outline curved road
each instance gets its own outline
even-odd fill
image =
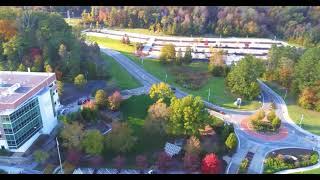
[[[243,111],[224,108],[206,101],[204,101],[205,105],[210,109],[216,109],[224,112],[227,114],[222,115],[210,110],[208,111],[226,122],[234,124],[235,130],[239,141],[239,145],[237,151],[233,156],[231,161],[227,169],[226,173],[237,173],[237,171],[241,162],[249,151],[255,153],[248,169],[248,173],[263,173],[263,162],[267,154],[273,150],[285,148],[299,148],[316,150],[320,155],[320,146],[319,148],[320,137],[302,129],[293,122],[290,118],[285,103],[281,97],[262,82],[258,80],[260,84],[263,101],[263,106],[260,108],[269,108],[271,102],[274,102],[276,106],[276,114],[280,117],[282,124],[288,131],[288,135],[285,139],[268,141],[260,138],[255,137],[245,132],[240,125],[241,121],[246,117],[254,113],[256,111]],[[118,52],[99,45],[102,52],[112,57],[144,86],[144,92],[147,93],[152,84],[161,82],[161,81],[146,71],[127,57]],[[179,98],[189,95],[176,87],[176,96]]]

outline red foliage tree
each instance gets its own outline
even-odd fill
[[[159,170],[164,172],[168,169],[169,169],[170,164],[171,160],[171,158],[167,153],[163,152],[161,152],[158,156],[157,163],[156,163],[158,167]]]
[[[202,164],[201,169],[202,173],[209,174],[216,174],[220,173],[222,169],[221,164],[221,162],[216,155],[217,154],[211,153],[209,154],[207,154],[202,161]]]
[[[69,162],[75,166],[78,166],[80,160],[81,154],[81,152],[77,150],[71,150],[73,149],[69,150],[67,154],[67,158],[66,158],[68,162]]]
[[[90,159],[90,165],[93,167],[98,167],[102,165],[103,161],[103,157],[98,155],[93,157]]]
[[[113,111],[117,110],[120,106],[121,100],[122,102],[122,97],[119,91],[115,91],[112,95],[108,97],[109,107],[112,111]]]
[[[198,155],[194,154],[185,153],[185,155],[183,159],[184,167],[187,171],[193,172],[199,170],[200,165],[200,161]]]
[[[136,164],[138,168],[142,171],[143,169],[147,168],[148,165],[146,156],[142,155],[138,155],[136,158]]]
[[[114,163],[114,165],[118,171],[118,173],[119,173],[121,169],[122,169],[125,163],[125,158],[119,155],[117,157],[113,159]]]

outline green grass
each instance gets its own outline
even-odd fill
[[[124,32],[135,33],[149,35],[160,36],[164,36],[166,35],[162,32],[156,33],[158,32],[153,32],[148,29],[138,28],[126,28],[120,29],[122,28],[115,28],[111,30],[113,30],[126,31]]]
[[[151,136],[145,133],[143,126],[144,126],[144,121],[147,115],[147,111],[150,105],[151,105],[155,102],[146,95],[141,95],[139,96],[133,96],[121,103],[120,111],[123,113],[123,118],[129,125],[132,128],[134,136],[138,137],[138,141],[134,148],[133,152],[125,154],[127,158],[129,165],[134,163],[136,155],[142,154],[147,156],[149,161],[152,162],[152,157],[154,152],[161,151],[164,147],[165,143],[167,139],[166,137],[156,136]]]
[[[71,26],[76,26],[80,24],[81,20],[82,19],[73,18],[67,19],[69,18],[64,18],[66,22],[67,23]]]
[[[320,135],[320,112],[318,112],[310,110],[305,109],[297,105],[297,101],[295,97],[291,94],[288,94],[285,100],[285,101],[287,105],[290,118],[297,124],[299,124],[301,118],[301,114],[303,114],[304,118],[302,122],[302,128],[315,134]],[[284,98],[285,94],[285,90],[281,87],[275,83],[267,82],[266,83],[267,85]]]
[[[292,174],[320,174],[320,168],[316,168],[318,169],[315,169],[307,171],[300,172],[294,173]]]
[[[135,49],[134,45],[130,44],[130,45],[123,44],[118,40],[102,37],[91,36],[87,36],[86,39],[87,40],[92,42],[96,42],[100,45],[116,50],[121,52],[132,53],[136,50]]]
[[[188,93],[192,94],[196,96],[200,96],[207,101],[209,87],[211,92],[209,101],[218,105],[229,108],[238,108],[233,104],[237,97],[233,96],[230,92],[226,90],[224,78],[218,77],[211,77],[206,85],[201,88],[197,90],[191,90],[181,87],[179,84],[175,83],[175,76],[173,76],[165,66],[161,64],[159,60],[151,59],[144,59],[143,65],[141,64],[141,60],[137,57],[132,54],[134,51],[134,45],[128,45],[122,44],[119,40],[115,40],[108,38],[101,37],[87,36],[87,41],[94,41],[103,46],[111,48],[115,50],[119,51],[135,62],[137,64],[143,67],[146,71],[150,73],[159,79],[165,81],[167,73],[167,82]],[[260,108],[260,103],[257,101],[243,101],[243,106],[239,109],[246,110],[254,110]],[[207,63],[199,62],[195,63],[190,63],[189,67],[196,71],[207,71]]]
[[[104,54],[102,54],[103,59],[108,62],[108,69],[111,76],[111,82],[115,82],[120,89],[131,89],[135,88],[140,87],[140,83],[135,79],[111,57]]]

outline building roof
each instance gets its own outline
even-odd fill
[[[175,155],[179,154],[180,150],[181,152],[181,147],[174,144],[168,143],[168,141],[165,145],[165,152],[171,157]]]
[[[117,169],[110,169],[104,168],[100,168],[99,170],[98,168],[97,174],[117,174],[118,170],[117,172]]]
[[[6,110],[10,109],[14,109],[36,94],[44,88],[51,84],[55,79],[56,81],[55,73],[33,72],[24,72],[4,71],[0,71],[0,112]]]
[[[73,174],[93,174],[94,173],[94,169],[92,168],[78,168],[74,170]]]

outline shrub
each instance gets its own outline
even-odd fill
[[[202,161],[201,169],[202,173],[209,174],[216,174],[221,173],[222,168],[221,166],[221,162],[217,156],[213,153],[209,154],[207,154]]]
[[[239,172],[240,174],[245,173],[246,173],[247,168],[249,164],[248,165],[249,161],[246,157],[241,163],[239,168]]]
[[[267,118],[271,123],[273,119],[274,120],[276,117],[276,115],[275,110],[273,110],[269,112],[267,116]]]
[[[314,152],[314,154],[313,152],[310,158],[310,162],[312,165],[318,163],[319,157],[318,153]]]
[[[66,161],[63,163],[63,166],[64,174],[72,174],[75,168],[72,164]]]
[[[44,170],[43,173],[46,174],[52,174],[55,167],[55,166],[51,164],[47,164],[47,165]]]
[[[272,122],[272,127],[274,130],[278,130],[280,128],[281,124],[281,120],[277,117],[273,119]]]
[[[236,147],[238,143],[237,137],[236,137],[235,133],[230,133],[227,139],[226,138],[225,144],[228,148],[230,151],[234,150]]]

